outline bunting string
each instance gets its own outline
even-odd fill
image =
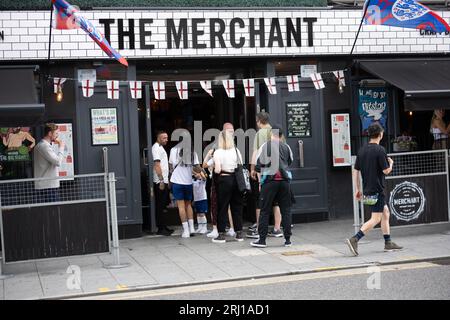
[[[81,83],[82,92],[84,97],[91,97],[94,93],[95,87],[95,83],[106,83],[108,99],[119,99],[119,89],[121,84],[128,84],[132,99],[140,99],[142,96],[142,90],[143,84],[150,84],[153,88],[155,99],[162,100],[166,99],[166,83],[174,83],[178,93],[180,100],[187,100],[188,98],[190,84],[200,84],[203,90],[213,98],[212,83],[221,84],[226,93],[229,98],[235,98],[236,84],[238,82],[242,83],[246,97],[253,97],[255,94],[255,81],[263,81],[265,84],[269,93],[273,95],[277,94],[276,82],[283,80],[287,83],[289,92],[300,92],[300,75],[296,74],[292,75],[258,78],[250,78],[217,80],[173,80],[157,81],[153,80],[149,81],[137,80],[102,80],[84,79],[81,81],[76,78],[62,78],[51,76],[46,77],[53,83],[55,93],[62,90],[62,83],[66,81],[76,81]],[[313,83],[315,88],[318,90],[325,88],[325,84],[323,80],[322,75],[332,74],[338,83],[339,92],[342,93],[345,86],[345,78],[344,73],[347,69],[330,71],[311,73],[309,78]]]

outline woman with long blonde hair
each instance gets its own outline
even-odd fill
[[[242,163],[242,157],[239,151],[235,146],[233,133],[229,130],[224,130],[219,134],[218,141],[218,148],[214,153],[213,157],[214,163],[214,170],[218,177],[217,182],[217,204],[218,236],[212,240],[216,243],[222,243],[226,242],[225,234],[228,214],[228,209],[230,206],[234,227],[236,234],[235,239],[238,241],[243,241],[242,226],[242,220],[243,198],[242,194],[239,190],[235,174],[235,171],[239,163]]]

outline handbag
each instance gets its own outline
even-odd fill
[[[235,147],[236,154],[238,161],[237,167],[235,170],[235,174],[239,191],[242,193],[247,193],[251,192],[250,176],[249,172],[250,171],[243,166],[243,162],[241,158],[237,152],[237,150]]]

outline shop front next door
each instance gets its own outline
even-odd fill
[[[323,107],[320,92],[313,87],[311,83],[301,83],[300,92],[288,92],[287,83],[281,83],[278,85],[279,93],[271,101],[270,113],[274,123],[278,122],[283,125],[284,131],[287,141],[291,148],[294,154],[294,162],[291,167],[293,176],[293,180],[291,185],[296,201],[292,208],[293,218],[294,221],[298,220],[300,214],[313,214],[318,213],[323,214],[328,212],[328,203],[325,160],[326,154],[324,138]]]

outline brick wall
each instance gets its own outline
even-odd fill
[[[90,20],[104,33],[103,25],[99,23],[99,19],[116,19],[111,29],[111,41],[114,48],[118,49],[118,27],[117,19],[124,19],[124,30],[128,30],[128,19],[135,19],[135,49],[130,51],[127,37],[125,37],[125,48],[119,52],[128,58],[243,56],[342,55],[350,52],[362,14],[361,10],[279,10],[267,10],[161,10],[157,11],[141,10],[125,10],[83,11],[83,15]],[[17,60],[46,59],[48,54],[49,20],[50,13],[46,11],[2,11],[0,15],[0,33],[5,38],[0,40],[0,60]],[[396,53],[444,53],[450,51],[450,35],[421,35],[419,30],[380,26],[363,25],[355,50],[355,54]],[[51,58],[63,59],[104,58],[107,57],[82,30],[52,30]],[[293,47],[286,47],[286,18],[302,18],[317,17],[313,25],[314,46],[308,46],[307,24],[302,20],[302,42],[298,48],[293,40]],[[183,18],[188,19],[189,41],[189,48],[167,49],[167,40],[166,19],[175,19],[176,24]],[[219,48],[211,49],[209,45],[210,32],[208,23],[210,18],[222,18],[227,26],[224,38],[227,48]],[[259,18],[265,18],[265,29],[266,47],[260,47],[258,39],[256,48],[249,47],[249,18],[254,18],[258,26]],[[231,18],[241,17],[245,23],[244,29],[236,27],[236,38],[244,37],[248,40],[243,48],[234,48],[230,45],[229,26]],[[271,18],[279,18],[285,47],[278,47],[277,43],[271,48],[267,47],[267,40],[270,35]],[[192,49],[191,24],[193,18],[203,18],[207,21],[198,28],[205,33],[199,37],[199,42],[208,44],[206,49]],[[153,23],[145,28],[153,34],[145,39],[147,43],[154,45],[154,50],[140,49],[139,20],[145,18],[154,19]],[[446,20],[450,20],[450,11],[437,12]]]

